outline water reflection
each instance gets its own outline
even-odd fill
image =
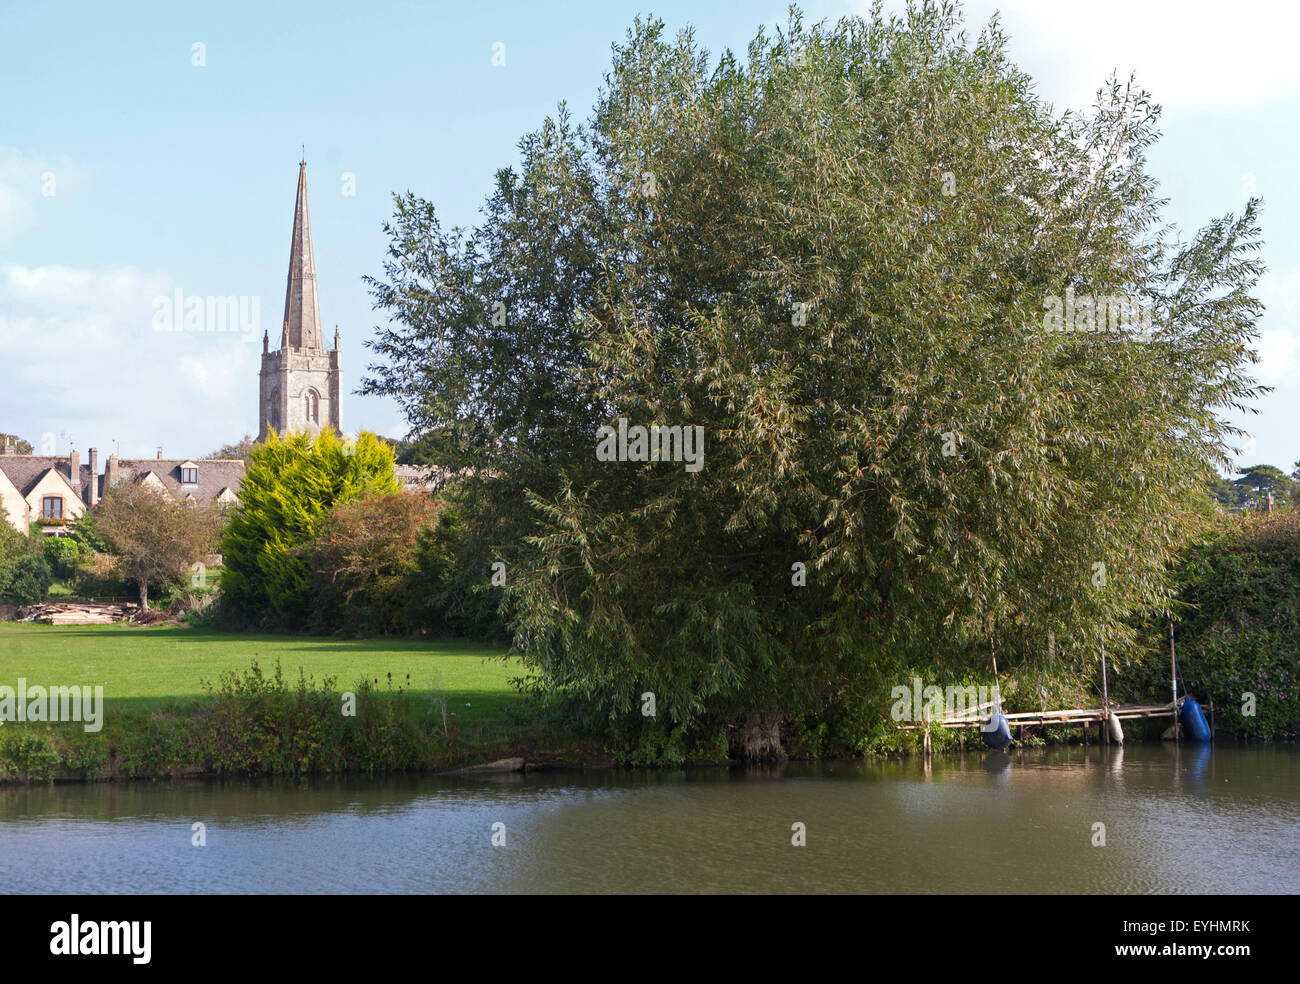
[[[1011,768],[1012,764],[1012,756],[1001,749],[984,753],[981,763],[983,769],[991,775],[1005,779]]]
[[[641,773],[536,773],[463,779],[424,777],[261,783],[208,782],[0,787],[0,860],[14,883],[40,891],[169,892],[959,892],[994,883],[1007,892],[1300,892],[1300,754],[1293,748],[1148,744],[973,754],[894,760]],[[191,823],[207,825],[207,847],[191,846]],[[1092,823],[1106,823],[1107,847],[1091,846]],[[791,843],[794,823],[805,825],[806,847]],[[504,844],[492,846],[494,824],[503,824]]]
[[[1181,753],[1188,778],[1193,781],[1196,788],[1202,790],[1206,788],[1208,780],[1208,773],[1211,761],[1212,746],[1208,743],[1189,743],[1180,747]]]

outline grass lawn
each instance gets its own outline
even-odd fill
[[[57,626],[0,622],[0,684],[16,688],[18,677],[25,677],[30,685],[103,685],[106,710],[152,710],[205,695],[204,682],[216,682],[222,671],[246,669],[255,659],[269,675],[278,660],[287,680],[295,683],[300,668],[319,683],[325,676],[334,677],[336,690],[351,690],[363,677],[386,687],[391,672],[393,685],[416,695],[445,695],[448,713],[455,711],[464,729],[491,726],[523,708],[524,699],[509,682],[523,674],[518,662],[503,660],[503,650],[461,640],[346,640],[316,637],[224,633],[167,627],[109,626]]]

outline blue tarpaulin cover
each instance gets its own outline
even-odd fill
[[[1211,734],[1202,709],[1198,702],[1190,698],[1184,698],[1181,711],[1181,719],[1186,737],[1190,740],[1200,742],[1207,742],[1211,740]]]
[[[985,744],[991,748],[1000,749],[1006,748],[1011,742],[1012,738],[1007,720],[1001,713],[991,715],[981,728],[981,736]]]

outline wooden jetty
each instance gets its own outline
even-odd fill
[[[1173,717],[1178,716],[1178,706],[1172,703],[1158,705],[1113,704],[1108,708],[1084,708],[1004,713],[1008,726],[1089,724],[1104,721],[1109,717],[1121,720]],[[996,708],[995,702],[986,702],[957,713],[919,723],[900,725],[900,730],[919,730],[931,727],[954,728],[978,727],[987,721]],[[1209,708],[1212,714],[1212,702]]]
[[[1177,716],[1177,709],[1173,704],[1155,705],[1116,704],[1108,708],[1088,708],[1005,713],[1005,717],[1009,725],[1047,725],[1088,724],[1105,720],[1110,716],[1120,720],[1171,717]],[[960,728],[979,725],[987,720],[988,714],[969,713],[964,715],[954,715],[935,720],[934,725],[946,728]],[[907,727],[915,728],[920,726],[913,725]]]
[[[1094,722],[1099,723],[1099,740],[1106,742],[1112,739],[1107,732],[1107,722],[1111,719],[1116,721],[1161,718],[1174,718],[1174,726],[1163,736],[1179,740],[1182,729],[1179,719],[1182,700],[1161,705],[1113,704],[1107,707],[1003,713],[1008,729],[1018,727],[1022,736],[1024,726],[1083,725],[1087,745],[1087,728]],[[948,729],[981,728],[996,709],[993,703],[989,702],[960,713],[900,726],[900,730],[924,730],[924,752],[929,755],[931,729],[937,727]],[[1206,708],[1210,715],[1212,735],[1213,705],[1211,700]],[[1123,743],[1123,734],[1117,727],[1114,740]]]
[[[1004,738],[999,737],[1000,744],[985,740],[991,747],[1002,748],[1012,741],[1010,729],[1018,726],[1022,737],[1024,725],[1083,725],[1086,745],[1089,724],[1099,723],[1099,736],[1103,742],[1124,740],[1119,721],[1168,717],[1174,720],[1164,736],[1179,741],[1185,724],[1191,730],[1195,741],[1213,740],[1213,701],[1207,701],[1208,723],[1203,719],[1200,704],[1185,693],[1179,698],[1174,622],[1169,618],[1169,634],[1172,702],[1154,705],[1116,704],[1109,700],[1106,650],[1102,649],[1100,656],[1103,707],[1002,713],[999,701],[990,701],[933,719],[927,709],[922,722],[899,726],[901,730],[923,730],[923,751],[928,755],[931,749],[931,732],[934,727],[953,729],[984,726],[998,713],[1006,727],[999,721],[995,726]],[[998,675],[997,662],[990,643],[991,662],[996,688]],[[1185,701],[1190,714],[1190,721],[1182,721]],[[1049,632],[1049,652],[1055,637]]]

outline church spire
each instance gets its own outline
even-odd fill
[[[308,205],[305,154],[300,164],[286,293],[282,344],[294,348],[321,350],[322,346],[318,300]]]

